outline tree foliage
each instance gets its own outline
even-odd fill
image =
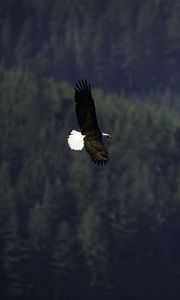
[[[179,171],[180,161],[179,115],[175,112],[153,106],[140,104],[132,97],[127,98],[123,95],[108,94],[100,90],[93,90],[101,129],[112,133],[112,142],[106,141],[110,157],[110,163],[105,169],[94,165],[85,151],[77,152],[70,151],[67,144],[67,137],[71,129],[77,127],[74,111],[73,88],[65,82],[57,83],[32,72],[23,72],[14,69],[7,71],[0,69],[0,136],[1,140],[0,153],[0,240],[1,250],[0,255],[1,281],[3,285],[0,290],[1,299],[42,299],[71,299],[76,296],[80,299],[91,299],[98,296],[111,299],[119,294],[124,299],[137,296],[147,298],[147,291],[151,291],[151,295],[167,296],[179,291],[179,280],[180,268],[179,251],[180,245],[178,240],[180,227],[179,217],[180,209],[180,175]]]
[[[16,66],[22,70],[33,70],[37,73],[56,80],[67,80],[72,84],[77,78],[88,77],[96,85],[108,90],[119,92],[125,91],[129,93],[150,93],[154,91],[160,91],[164,96],[169,90],[174,98],[179,92],[179,62],[180,8],[178,0],[155,0],[151,1],[137,0],[132,1],[128,0],[104,1],[91,1],[79,0],[75,2],[58,0],[34,1],[19,0],[11,1],[2,0],[0,6],[1,21],[0,40],[0,61],[5,67],[10,68]],[[173,105],[179,107],[177,99]]]

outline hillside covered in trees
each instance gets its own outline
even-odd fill
[[[65,79],[72,84],[78,78],[86,77],[97,86],[109,90],[118,92],[125,91],[129,93],[149,93],[157,91],[166,99],[166,104],[179,107],[179,102],[176,97],[180,90],[179,80],[180,76],[180,61],[179,57],[180,43],[180,7],[179,0],[115,0],[111,1],[81,0],[74,1],[70,0],[12,0],[0,0],[0,60],[3,65],[8,68],[16,66],[23,70],[34,70],[41,75],[60,81]]]
[[[180,74],[180,7],[179,0],[115,0],[111,1],[81,0],[0,0],[0,300],[42,300],[143,299],[174,299],[180,292],[180,143],[180,86],[179,82]],[[89,80],[93,89],[99,123],[102,131],[112,133],[112,139],[105,141],[109,152],[110,164],[104,168],[93,164],[85,150],[78,152],[70,151],[67,144],[67,137],[72,129],[78,129],[74,108],[74,96],[73,85],[81,78]]]
[[[112,141],[107,140],[110,158],[110,166],[102,167],[94,165],[85,151],[76,153],[69,150],[66,140],[70,130],[77,127],[74,114],[73,88],[65,82],[56,83],[48,79],[42,79],[31,73],[24,73],[15,70],[7,71],[1,68],[0,75],[0,138],[1,142],[0,153],[0,264],[1,299],[75,299],[91,299],[95,298],[112,299],[134,297],[152,298],[154,294],[161,296],[173,295],[179,291],[180,269],[180,244],[179,240],[180,224],[180,127],[179,114],[147,105],[134,104],[131,98],[127,99],[103,93],[101,90],[92,90],[96,100],[97,111],[102,128],[112,133]]]

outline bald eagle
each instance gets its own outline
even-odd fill
[[[90,85],[88,84],[87,80],[81,80],[77,82],[74,88],[75,92],[75,99],[76,109],[75,107],[77,118],[81,132],[75,131],[77,130],[72,130],[68,138],[68,142],[69,146],[72,150],[82,150],[84,146],[93,161],[99,165],[104,165],[109,162],[108,153],[106,148],[103,143],[102,136],[111,137],[111,135],[107,133],[104,133],[99,129],[96,114],[94,101],[92,97]]]

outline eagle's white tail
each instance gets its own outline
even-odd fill
[[[84,146],[84,139],[85,135],[83,135],[79,132],[75,130],[72,130],[68,138],[68,143],[69,147],[73,150],[82,150]]]

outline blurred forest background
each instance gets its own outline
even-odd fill
[[[32,299],[55,300],[88,299],[154,299],[161,298],[174,299],[180,291],[180,114],[180,0],[115,0],[111,1],[81,0],[0,0],[0,296],[0,300]],[[112,133],[112,140],[107,142],[111,164],[106,167],[98,167],[91,162],[86,152],[71,152],[68,148],[66,139],[71,129],[78,128],[74,111],[73,88],[75,81],[86,77],[92,85],[100,125],[103,130]]]

